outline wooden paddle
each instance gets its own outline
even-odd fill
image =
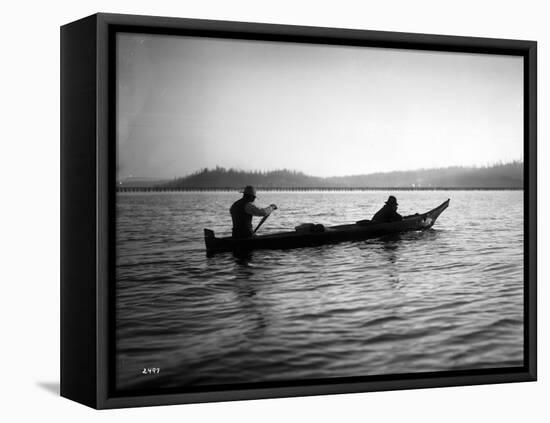
[[[270,215],[271,213],[268,215],[264,216],[257,226],[254,230],[252,235],[254,235],[262,225],[267,219]],[[272,212],[275,210],[276,210],[275,208]]]

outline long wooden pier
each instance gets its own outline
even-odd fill
[[[481,191],[494,190],[498,191],[515,190],[523,191],[523,188],[491,187],[394,187],[256,187],[257,191],[279,192],[296,191],[296,192],[305,191],[343,192],[352,191],[432,191],[436,190],[467,191]],[[172,192],[238,192],[243,188],[227,187],[162,187],[116,186],[116,193]]]

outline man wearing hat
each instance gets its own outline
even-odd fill
[[[265,208],[260,208],[253,204],[253,203],[256,198],[256,191],[253,186],[247,185],[241,192],[243,193],[243,197],[231,205],[230,211],[233,223],[232,234],[233,238],[245,238],[253,236],[252,221],[252,216],[266,216],[270,215],[272,211],[277,209],[277,205],[273,204]]]
[[[401,221],[403,218],[401,215],[397,213],[398,204],[395,196],[389,196],[389,197],[384,206],[373,216],[372,221],[380,223],[385,222]]]

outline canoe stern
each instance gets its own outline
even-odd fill
[[[207,251],[212,249],[216,240],[214,231],[205,228],[204,231],[204,235],[205,243]]]

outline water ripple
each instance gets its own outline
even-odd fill
[[[451,204],[432,230],[364,241],[284,251],[258,251],[246,259],[224,254],[208,258],[204,253],[202,228],[209,227],[219,235],[227,235],[231,224],[227,208],[235,198],[231,193],[125,194],[118,196],[116,325],[117,331],[117,385],[122,388],[150,388],[370,375],[513,366],[523,365],[523,269],[522,192],[396,192],[403,214],[425,211],[451,196]],[[306,221],[341,224],[370,217],[385,198],[381,192],[355,192],[351,193],[262,193],[262,203],[277,203],[281,209],[262,226],[264,232],[288,229]],[[144,367],[161,367],[161,374],[145,378],[140,373]],[[314,211],[303,220],[303,210]]]

